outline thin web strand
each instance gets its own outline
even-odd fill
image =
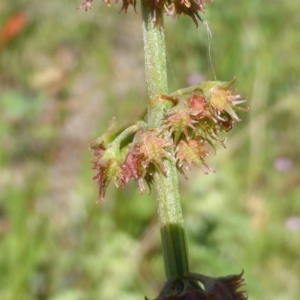
[[[207,43],[208,51],[207,49],[209,63],[214,80],[218,81],[217,80],[215,72],[212,61],[211,52],[212,35],[212,33],[209,27],[209,25],[207,21],[204,21],[203,24],[205,25],[207,34]]]

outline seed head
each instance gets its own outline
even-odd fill
[[[239,291],[239,288],[244,285],[244,279],[242,278],[243,272],[241,274],[235,275],[229,275],[224,277],[220,277],[214,278],[199,274],[193,273],[186,273],[182,278],[176,279],[169,279],[165,284],[161,292],[154,300],[247,300],[248,298],[246,291]],[[204,289],[198,284],[198,280],[204,285]],[[148,297],[144,299],[149,300]]]
[[[150,11],[152,16],[152,20],[157,26],[161,27],[162,23],[162,16],[164,13],[175,18],[183,14],[191,17],[197,28],[198,26],[198,21],[202,22],[202,18],[200,17],[200,13],[205,13],[205,9],[204,2],[209,2],[211,1],[199,0],[144,0]],[[130,5],[133,6],[135,12],[136,9],[137,0],[122,0],[122,6],[120,12],[124,11],[126,14]],[[80,6],[78,7],[79,9],[83,8],[87,11],[92,8],[92,0],[84,0]],[[111,5],[111,0],[103,0],[109,8]],[[116,0],[114,2],[118,4],[119,0]]]

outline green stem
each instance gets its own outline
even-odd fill
[[[167,279],[181,277],[188,269],[187,248],[184,227],[184,223],[181,206],[179,193],[178,178],[175,163],[165,159],[164,164],[166,171],[166,175],[156,173],[154,177],[157,192],[158,208],[158,212],[163,251],[165,270]],[[169,101],[155,101],[155,97],[160,94],[168,95],[166,62],[165,41],[162,16],[160,16],[162,21],[160,28],[152,22],[151,12],[147,6],[146,0],[142,0],[143,31],[144,41],[145,61],[146,79],[148,88],[149,102],[147,115],[149,128],[159,128],[166,108],[171,105]]]

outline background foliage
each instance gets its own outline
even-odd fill
[[[75,9],[80,3],[73,0],[57,1],[1,1],[0,8],[0,292],[0,299],[8,300],[29,299],[73,300],[82,299],[113,299],[132,300],[155,296],[164,281],[164,277],[154,195],[139,195],[135,186],[119,190],[109,188],[105,203],[95,204],[97,192],[90,168],[88,144],[102,133],[110,119],[115,116],[121,124],[133,119],[143,110],[146,100],[143,64],[141,15],[130,10],[126,15],[117,14],[120,6],[108,8],[100,1],[94,1],[93,10],[87,13]],[[299,1],[257,1],[219,0],[209,5],[205,17],[212,33],[211,50],[212,62],[218,79],[227,81],[236,76],[239,93],[248,97],[249,112],[241,115],[243,122],[237,125],[227,142],[227,149],[219,149],[218,154],[210,159],[210,165],[218,172],[207,176],[196,170],[191,173],[188,181],[180,179],[190,254],[191,270],[215,276],[239,272],[244,268],[250,299],[296,300],[299,296],[300,261],[299,257],[300,241],[300,116]],[[205,25],[196,29],[190,19],[182,17],[178,20],[166,19],[167,50],[170,85],[172,91],[204,78],[213,79],[208,52],[209,42]],[[20,31],[14,35],[7,28],[13,28]]]

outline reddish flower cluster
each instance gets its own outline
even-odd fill
[[[175,115],[179,112],[182,116],[185,110],[185,119],[186,124],[195,124],[200,123],[203,119],[206,123],[211,121],[218,125],[218,131],[223,130],[227,131],[231,125],[240,120],[234,110],[245,110],[235,106],[246,101],[242,100],[238,100],[242,97],[239,95],[235,95],[236,90],[229,90],[234,81],[229,82],[207,81],[208,82],[203,82],[190,88],[184,89],[174,93],[170,96],[163,97],[173,102],[176,106],[169,111],[171,118],[169,117],[170,124],[176,123],[170,119],[176,119]],[[189,92],[185,92],[186,89]]]
[[[230,275],[223,277],[214,278],[199,274],[189,273],[183,278],[172,280],[167,281],[161,292],[155,300],[244,300],[248,299],[246,291],[238,291],[240,287],[244,285],[244,279],[242,278],[243,272],[241,274],[235,275]],[[204,290],[197,284],[198,280],[204,285]],[[148,297],[144,299],[149,300]]]
[[[168,159],[175,162],[178,170],[186,177],[186,172],[193,166],[200,167],[205,174],[213,170],[206,164],[205,159],[210,153],[207,148],[207,144],[215,147],[216,141],[224,145],[223,141],[219,136],[220,131],[229,131],[239,119],[235,113],[236,105],[245,101],[239,101],[240,96],[236,96],[230,89],[232,82],[204,82],[193,87],[177,91],[169,96],[163,95],[156,97],[156,101],[169,101],[173,102],[173,107],[166,111],[161,128],[149,130],[146,123],[140,121],[128,128],[119,128],[112,121],[108,129],[92,147],[94,157],[92,168],[98,172],[94,177],[98,182],[100,199],[104,198],[107,185],[112,181],[117,187],[126,185],[131,178],[138,183],[141,192],[145,191],[144,181],[151,188],[154,172],[165,174],[164,160]]]
[[[186,0],[182,0],[180,1],[169,1],[170,3],[168,10],[169,8],[169,15],[173,16],[174,17],[178,17],[182,14],[184,14],[192,18],[196,26],[197,28],[198,26],[198,20],[202,21],[201,16],[200,18],[199,12],[204,13],[205,13],[205,7],[202,0],[190,0],[192,1]]]
[[[154,172],[157,171],[166,174],[165,168],[163,164],[163,159],[166,158],[173,159],[168,151],[172,145],[171,140],[157,136],[157,132],[143,129],[136,134],[135,140],[130,149],[122,166],[122,172],[121,176],[122,186],[124,186],[131,179],[137,181],[141,192],[145,191],[143,180],[145,180],[149,186],[151,185]]]
[[[157,131],[153,130],[147,130],[144,128],[139,128],[134,136],[134,140],[124,147],[122,143],[126,138],[131,138],[126,134],[122,140],[115,139],[113,142],[107,144],[104,140],[105,136],[107,139],[107,133],[103,135],[99,142],[94,144],[91,148],[93,152],[94,158],[92,161],[93,165],[92,169],[96,170],[97,174],[92,178],[98,180],[99,192],[99,198],[103,200],[107,186],[110,181],[113,181],[117,187],[126,185],[131,178],[137,181],[141,192],[145,191],[144,181],[146,181],[150,188],[154,172],[160,172],[165,174],[165,169],[162,161],[166,158],[173,159],[169,152],[170,148],[172,145],[170,139],[159,137]]]
[[[204,2],[212,2],[207,0],[144,0],[146,4],[150,9],[152,16],[152,21],[158,25],[162,24],[161,23],[161,14],[165,13],[170,16],[174,17],[178,17],[182,14],[186,15],[192,18],[196,26],[198,26],[198,20],[202,21],[199,12],[204,14],[205,10]],[[122,11],[126,12],[131,4],[136,12],[136,0],[122,0],[122,6],[120,12]],[[84,0],[78,9],[84,8],[86,12],[91,8],[93,0]],[[111,6],[110,0],[103,0],[110,8],[110,4]],[[118,4],[119,0],[116,0],[114,2]]]
[[[208,156],[209,152],[205,150],[205,146],[208,142],[214,149],[216,142],[220,142],[224,147],[224,141],[219,136],[220,131],[229,131],[237,121],[240,121],[235,112],[237,108],[235,105],[245,101],[239,101],[240,96],[235,94],[229,89],[233,82],[205,82],[188,89],[187,93],[183,90],[173,93],[172,96],[163,96],[163,99],[167,99],[171,101],[175,104],[167,113],[164,123],[164,129],[172,136],[176,146],[175,151],[178,170],[183,173],[194,165],[202,168],[205,173],[211,170],[206,163],[204,159]]]

